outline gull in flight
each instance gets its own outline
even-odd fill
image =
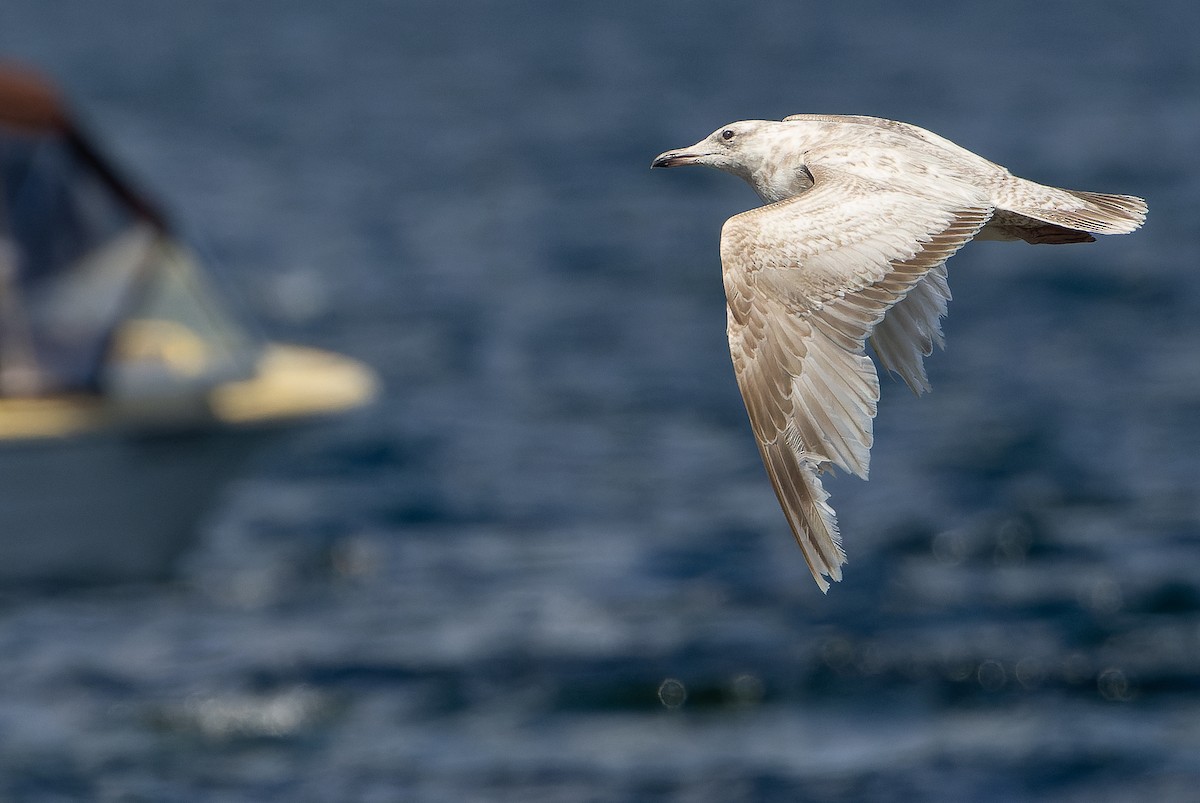
[[[943,343],[940,320],[950,299],[945,262],[972,238],[1054,244],[1092,242],[1095,234],[1128,234],[1143,224],[1148,206],[1141,198],[1052,188],[1014,176],[1006,169],[917,126],[873,117],[805,114],[778,121],[742,121],[729,124],[694,145],[660,154],[651,167],[706,165],[746,179],[765,204],[732,217],[723,225],[720,247],[730,349],[736,376],[769,478],[818,587],[827,592],[830,580],[839,581],[845,558],[835,517],[819,476],[832,465],[866,479],[879,391],[878,375],[864,348],[868,339],[882,368],[899,375],[917,396],[930,388],[922,359]]]

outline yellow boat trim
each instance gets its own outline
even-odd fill
[[[63,437],[103,428],[114,419],[106,405],[96,397],[78,396],[65,396],[53,398],[24,398],[0,399],[0,441]]]
[[[211,392],[209,401],[213,414],[221,421],[235,424],[304,417],[346,411],[366,404],[378,394],[378,384],[374,373],[364,365],[352,359],[326,351],[290,345],[269,344],[260,360],[257,375],[251,379],[223,384]]]
[[[378,382],[372,369],[350,358],[322,350],[283,344],[266,345],[253,378],[216,385],[194,405],[182,404],[151,408],[136,400],[112,401],[100,396],[77,395],[41,398],[0,398],[0,442],[66,437],[118,426],[134,430],[139,428],[212,423],[243,425],[287,421],[347,411],[367,404],[378,395]]]

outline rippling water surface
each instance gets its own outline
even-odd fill
[[[388,390],[374,410],[300,436],[260,456],[222,499],[175,584],[4,595],[0,609],[0,797],[15,800],[1190,800],[1200,779],[1200,348],[1196,155],[1200,150],[1200,54],[1191,39],[1200,17],[1190,1],[1113,8],[1091,4],[649,4],[619,1],[532,9],[497,3],[106,3],[9,1],[0,13],[0,52],[41,65],[64,85],[87,121],[216,257],[221,278],[268,334],[343,350],[376,366]],[[1139,234],[1072,248],[976,243],[952,260],[948,351],[928,361],[935,392],[920,400],[885,380],[870,484],[841,476],[830,482],[851,560],[827,598],[816,591],[762,472],[728,362],[716,245],[721,221],[756,202],[749,189],[720,173],[648,171],[654,153],[692,142],[726,121],[806,111],[873,114],[920,123],[1035,180],[1148,197],[1151,221]]]

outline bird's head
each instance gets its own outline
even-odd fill
[[[774,200],[773,187],[782,168],[791,168],[792,149],[786,147],[787,125],[776,121],[752,120],[731,123],[717,130],[692,146],[667,151],[657,156],[651,164],[652,168],[688,165],[702,165],[712,167],[743,178],[765,199]]]
[[[738,171],[739,166],[746,163],[754,149],[746,146],[755,140],[765,121],[742,121],[728,124],[692,146],[667,151],[654,158],[651,168],[680,166],[693,164],[708,166],[734,173]]]

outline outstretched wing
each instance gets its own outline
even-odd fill
[[[839,170],[810,164],[815,185],[802,195],[737,215],[726,222],[722,233],[721,252],[728,309],[728,334],[734,368],[766,469],[791,527],[820,588],[827,591],[826,576],[839,581],[844,560],[834,514],[818,476],[830,463],[866,479],[879,389],[878,377],[863,345],[885,313],[980,230],[993,212],[986,198],[942,200],[883,184]]]

